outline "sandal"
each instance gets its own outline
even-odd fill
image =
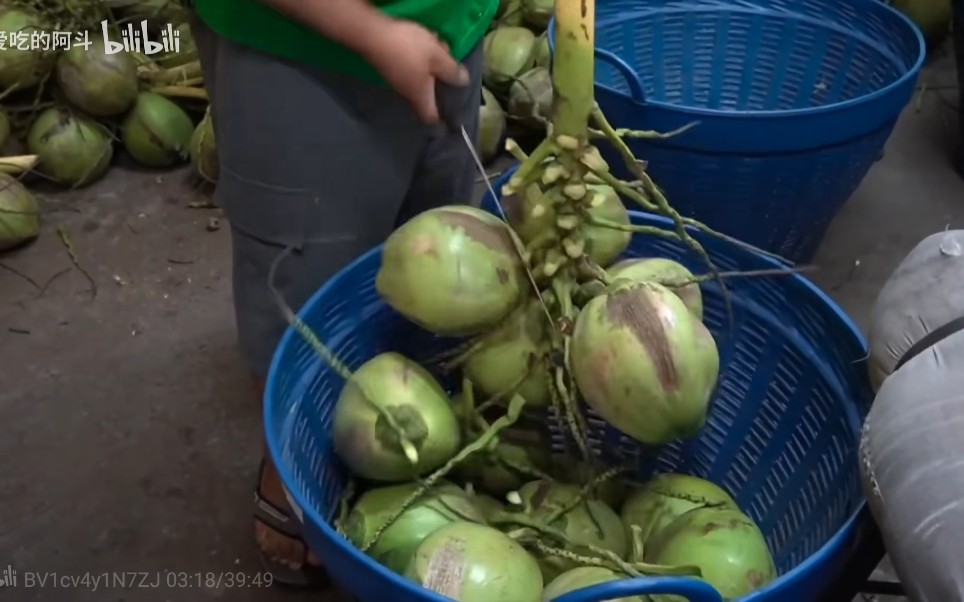
[[[254,494],[254,518],[267,527],[284,536],[302,543],[303,551],[302,566],[298,569],[294,569],[279,561],[272,559],[259,548],[258,553],[264,570],[272,574],[274,583],[285,586],[303,589],[318,589],[328,585],[328,573],[323,567],[308,564],[308,547],[301,534],[300,524],[279,507],[266,499],[261,492],[261,485],[266,459],[262,458]]]

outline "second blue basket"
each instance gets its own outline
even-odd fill
[[[598,0],[596,30],[596,100],[615,127],[668,132],[698,121],[699,125],[667,141],[630,140],[637,157],[649,162],[649,172],[678,210],[734,237],[797,262],[811,259],[834,217],[857,188],[883,149],[900,113],[911,98],[926,50],[919,30],[903,15],[877,0],[748,0],[730,1]],[[629,175],[609,144],[600,143],[605,157],[620,176]]]

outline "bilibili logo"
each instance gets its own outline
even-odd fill
[[[116,54],[122,52],[135,52],[150,55],[161,53],[178,53],[180,48],[180,32],[170,24],[160,31],[159,40],[152,40],[147,20],[142,20],[137,28],[131,22],[119,32],[120,40],[116,39],[118,33],[110,31],[109,22],[105,20],[101,22],[101,26],[106,54]]]
[[[0,572],[0,589],[5,588],[11,588],[16,587],[16,582],[17,574],[15,569],[12,566],[9,565]]]

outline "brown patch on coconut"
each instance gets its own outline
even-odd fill
[[[645,349],[654,365],[660,383],[665,390],[670,391],[677,389],[679,385],[679,376],[674,363],[667,334],[659,317],[658,309],[651,298],[651,290],[642,286],[629,289],[619,290],[608,295],[606,299],[606,314],[614,324],[627,328]]]
[[[759,571],[754,569],[750,569],[752,570],[747,571],[747,579],[750,584],[754,589],[758,589],[762,587],[767,581],[766,577]]]
[[[436,241],[430,235],[422,235],[413,238],[409,246],[409,248],[413,254],[419,255],[438,256],[438,251]]]
[[[458,211],[443,211],[438,214],[438,218],[444,225],[463,229],[470,238],[490,249],[497,252],[505,252],[514,253],[514,245],[506,227],[495,227],[491,224],[483,221],[472,215]]]
[[[585,383],[585,390],[582,391],[587,398],[594,399],[607,399],[609,396],[609,376],[614,358],[613,352],[607,346],[594,351],[587,360],[587,365],[590,382]]]

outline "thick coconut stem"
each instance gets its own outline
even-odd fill
[[[554,93],[552,123],[552,136],[557,138],[561,136],[570,137],[584,144],[589,137],[588,120],[594,106],[594,58],[595,0],[557,0],[555,7],[555,51],[552,63],[552,79]]]

